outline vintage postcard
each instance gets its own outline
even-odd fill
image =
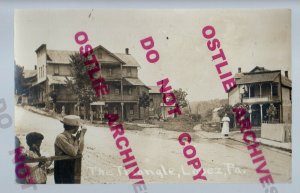
[[[16,178],[18,183],[31,184],[107,184],[124,183],[137,184],[160,183],[262,183],[265,191],[276,192],[276,183],[292,183],[292,87],[291,48],[291,10],[287,9],[39,9],[33,10],[15,9],[14,28],[15,74],[15,96],[16,158]]]

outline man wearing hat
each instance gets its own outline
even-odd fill
[[[81,155],[84,147],[84,136],[86,132],[86,128],[82,128],[82,131],[77,132],[81,124],[80,117],[75,115],[68,115],[64,117],[62,121],[61,121],[64,125],[64,131],[56,137],[55,144],[55,155],[58,156],[64,155],[73,156]],[[75,172],[74,174],[75,166],[75,159],[70,159],[68,160],[58,160],[54,162],[54,178],[56,184],[70,184],[74,183]]]

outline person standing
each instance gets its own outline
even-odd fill
[[[74,157],[78,155],[82,155],[82,152],[84,148],[84,136],[86,132],[86,128],[82,128],[82,130],[78,132],[79,128],[81,124],[80,117],[75,115],[66,115],[61,122],[64,124],[64,131],[56,137],[55,144],[55,156],[61,156],[66,155]],[[66,160],[56,160],[54,163],[54,179],[56,184],[71,184],[75,183],[75,159],[70,159]]]
[[[223,124],[222,129],[222,135],[226,136],[227,137],[229,133],[229,125],[230,119],[227,115],[226,112],[222,120]]]
[[[25,178],[27,184],[46,184],[47,178],[47,169],[52,163],[52,161],[41,161],[37,163],[28,163],[26,164],[30,167],[30,171],[28,176],[26,176],[26,180]],[[44,136],[40,133],[34,132],[32,132],[26,135],[26,142],[30,149],[24,152],[26,159],[43,158],[45,156],[41,156],[40,149],[40,147],[44,138]]]

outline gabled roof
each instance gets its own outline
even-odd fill
[[[262,82],[273,82],[280,73],[280,71],[267,71],[269,72],[251,73],[244,73],[244,75],[239,78],[241,79],[236,79],[236,83],[239,84],[259,83]]]
[[[108,53],[110,55],[116,59],[120,62],[124,64],[125,62],[122,60],[117,56],[113,53],[108,50],[101,45],[98,45],[98,46],[93,49],[93,50],[102,49]]]
[[[263,67],[256,66],[256,67],[252,69],[249,73],[260,72],[266,72],[271,71]]]
[[[123,66],[134,67],[140,67],[139,63],[138,63],[132,55],[123,53],[115,53],[115,55],[123,61],[124,61],[125,65]]]
[[[149,93],[152,94],[160,94],[160,87],[158,86],[147,86],[150,88]]]
[[[280,74],[281,78],[282,85],[291,88],[292,86],[292,81],[286,77],[281,75],[281,71],[280,70],[272,71],[262,67],[257,66],[250,71],[251,72],[245,73],[236,73],[234,77],[236,81],[236,84],[247,84],[252,83],[269,82],[273,82]]]
[[[28,78],[29,78],[33,77],[37,75],[37,71],[35,70],[24,70],[23,73],[25,79]]]
[[[76,54],[74,53],[78,53],[77,51],[59,50],[47,50],[47,62],[49,63],[68,64],[70,63],[70,56]],[[140,67],[139,63],[136,60],[132,55],[123,53],[113,53],[108,50],[102,46],[100,45],[96,47],[95,46],[94,50],[99,49],[101,49],[108,53],[111,56],[117,60],[125,66],[132,67]]]
[[[76,53],[79,53],[75,51],[58,50],[47,50],[47,62],[53,63],[68,64],[70,63],[70,56]]]

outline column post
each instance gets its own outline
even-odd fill
[[[252,110],[251,106],[253,105],[249,104],[249,108],[250,120],[251,125],[252,123]]]
[[[121,119],[123,123],[124,119],[124,115],[123,117],[124,113],[124,102],[121,102]]]
[[[121,76],[121,119],[123,123],[124,119],[123,120],[124,117],[124,113],[123,115],[124,111],[124,108],[123,110],[124,105],[124,101],[123,90],[123,70],[122,63],[120,64]]]
[[[259,84],[260,88],[260,99],[262,96],[262,92],[261,88],[262,84]]]
[[[100,117],[100,121],[103,122],[103,106],[101,104],[100,108],[100,112],[101,116]]]
[[[261,125],[263,122],[263,109],[262,111],[263,104],[258,104],[260,105],[260,109],[261,119]]]
[[[249,85],[249,89],[248,98],[250,98],[251,85]]]
[[[273,92],[272,83],[270,83],[271,89],[271,97],[270,97],[272,100]]]

